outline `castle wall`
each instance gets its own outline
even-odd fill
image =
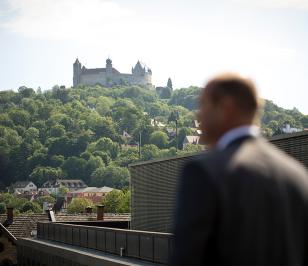
[[[121,74],[107,73],[101,72],[103,73],[93,74],[81,74],[80,77],[80,83],[82,84],[89,85],[93,85],[100,84],[104,86],[120,85],[126,83],[133,85],[149,86],[152,87],[151,80],[151,75],[147,74],[143,76],[138,76],[130,74]]]
[[[101,73],[99,74],[81,74],[80,77],[80,82],[81,84],[90,85],[95,85],[99,83],[100,84],[104,86],[107,86],[107,78],[105,73]]]

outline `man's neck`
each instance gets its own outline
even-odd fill
[[[256,137],[260,135],[260,131],[258,126],[253,125],[247,124],[249,125],[243,125],[236,127],[233,128],[227,131],[220,137],[215,146],[215,148],[222,150],[226,148],[229,144],[238,139],[244,137]]]

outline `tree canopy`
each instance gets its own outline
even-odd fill
[[[156,92],[136,86],[126,86],[107,88],[99,86],[87,86],[81,85],[75,88],[66,88],[55,86],[50,90],[38,91],[22,86],[17,92],[11,91],[0,91],[0,149],[2,157],[0,166],[2,187],[16,181],[32,180],[38,187],[46,181],[58,178],[81,179],[90,185],[101,186],[109,186],[122,189],[128,186],[129,174],[127,167],[130,163],[189,152],[198,151],[200,147],[188,147],[182,151],[182,143],[186,135],[196,134],[196,130],[192,128],[193,122],[198,106],[197,100],[200,93],[200,88],[192,87],[173,90],[171,80],[166,91],[165,99],[161,99]],[[269,136],[280,133],[283,125],[287,123],[292,127],[303,128],[308,127],[308,116],[301,113],[295,108],[291,110],[286,110],[269,101],[265,101],[264,108],[261,118],[263,134]],[[176,152],[175,129],[175,122],[178,128],[178,146],[180,150]]]

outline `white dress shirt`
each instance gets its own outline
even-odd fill
[[[253,125],[249,125],[247,126],[243,126],[232,129],[226,132],[218,141],[216,147],[217,149],[222,150],[226,148],[230,143],[242,137],[249,136],[253,137],[257,137],[260,135],[260,131],[259,127]]]

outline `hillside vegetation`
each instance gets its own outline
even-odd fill
[[[0,172],[2,187],[18,180],[31,180],[39,186],[47,180],[57,178],[82,179],[90,186],[109,186],[121,189],[128,186],[129,174],[127,167],[130,163],[201,150],[199,145],[189,145],[182,151],[182,143],[186,135],[192,135],[196,133],[192,127],[200,88],[192,87],[176,90],[169,95],[165,93],[161,99],[155,92],[132,86],[110,88],[81,86],[77,88],[66,88],[54,86],[52,90],[43,91],[20,86],[18,92],[8,91],[0,92],[0,150],[3,156]],[[268,136],[277,133],[284,123],[288,123],[292,126],[300,128],[308,127],[308,117],[300,113],[297,109],[287,110],[279,107],[270,101],[265,101],[265,106],[262,118],[262,131]],[[173,118],[175,113],[178,120],[178,151],[176,151],[176,141],[174,136],[175,122]],[[141,151],[139,155],[138,143],[141,135]],[[155,118],[156,123],[150,122]]]

